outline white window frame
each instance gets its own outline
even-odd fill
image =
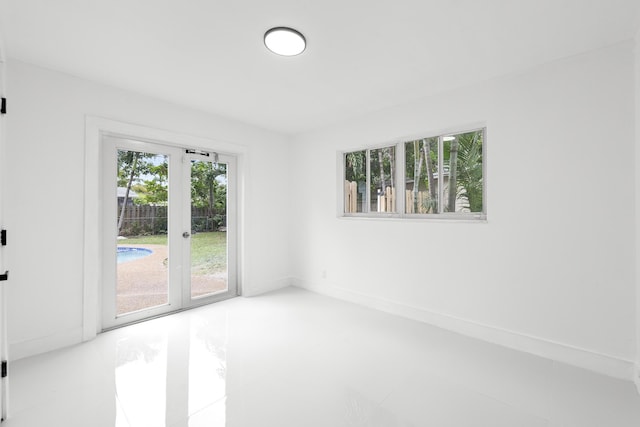
[[[424,133],[415,137],[405,137],[392,142],[351,149],[338,152],[338,217],[345,218],[360,218],[381,219],[385,218],[435,220],[456,220],[487,221],[487,130],[485,125],[469,127],[430,133]],[[483,132],[482,151],[482,185],[483,207],[481,212],[443,212],[444,185],[443,180],[438,180],[438,212],[428,214],[406,213],[404,192],[398,189],[405,189],[405,144],[412,141],[430,138],[438,138],[438,176],[444,176],[444,137],[478,131]],[[395,194],[397,212],[393,213],[385,212],[370,212],[370,195],[368,190],[370,186],[370,151],[390,147],[395,147],[395,168],[396,190]],[[346,155],[358,151],[366,151],[366,187],[364,205],[366,209],[362,212],[346,212],[345,197]]]

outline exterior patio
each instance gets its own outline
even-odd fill
[[[153,251],[150,255],[135,260],[119,263],[117,269],[117,314],[119,315],[168,303],[168,251],[166,245],[140,244],[123,244],[118,246],[123,247],[145,248]],[[212,293],[223,291],[227,289],[227,280],[226,273],[205,274],[196,272],[191,275],[192,298]]]

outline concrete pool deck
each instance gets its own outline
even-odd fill
[[[141,245],[131,244],[119,244],[118,247],[129,247],[149,249],[153,251],[150,255],[134,260],[121,263],[117,265],[117,304],[116,311],[118,315],[168,303],[168,251],[167,246],[146,244]],[[192,297],[223,291],[227,288],[226,274],[212,274],[192,275],[191,280]]]

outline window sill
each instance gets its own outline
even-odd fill
[[[442,214],[424,215],[390,214],[378,214],[374,215],[370,214],[344,214],[342,213],[337,216],[338,219],[350,220],[381,221],[421,222],[434,223],[488,223],[487,216],[486,214],[464,214],[450,215]]]

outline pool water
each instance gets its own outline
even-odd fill
[[[144,248],[130,247],[117,247],[117,262],[118,264],[135,260],[151,255],[153,252],[152,250]]]

